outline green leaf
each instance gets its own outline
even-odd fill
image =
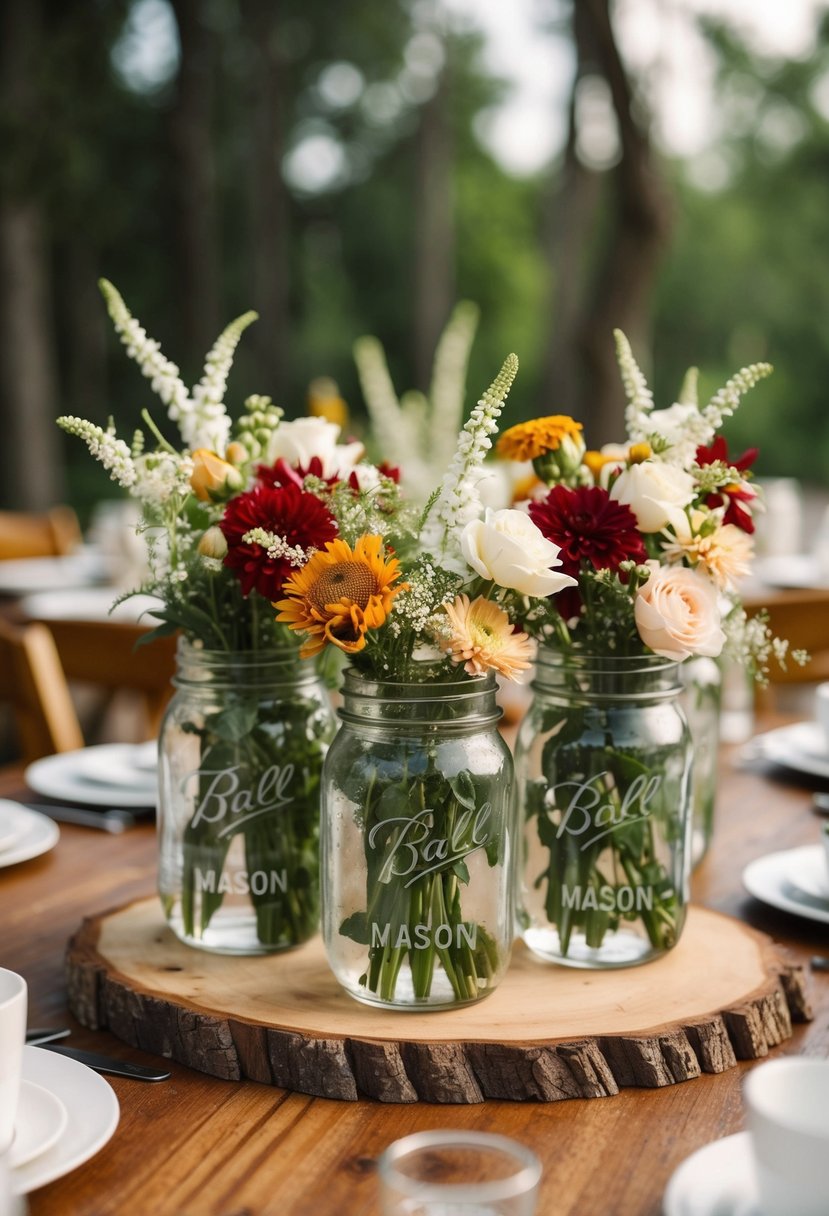
[[[367,913],[363,911],[357,911],[343,921],[339,930],[340,934],[362,945],[369,945],[370,941],[369,926]]]
[[[466,770],[462,770],[449,780],[451,788],[458,802],[470,810],[476,810],[476,791],[470,773]]]
[[[408,791],[402,789],[400,785],[391,785],[384,790],[375,807],[375,815],[378,820],[383,820],[399,818],[408,818],[411,814],[411,810]]]
[[[210,730],[223,740],[233,743],[239,742],[250,734],[256,724],[258,709],[257,704],[251,703],[235,705],[210,716],[206,723]]]

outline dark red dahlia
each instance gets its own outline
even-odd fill
[[[752,502],[757,496],[755,490],[743,483],[726,486],[706,497],[706,505],[713,509],[725,506],[723,524],[734,524],[750,535],[756,530],[750,510],[744,505]],[[738,459],[729,456],[727,442],[721,435],[717,435],[709,447],[699,446],[696,453],[696,461],[702,467],[719,461],[742,472],[747,471],[757,458],[760,449],[754,448],[747,449]]]
[[[291,483],[280,487],[259,486],[228,501],[219,525],[229,547],[223,563],[239,577],[245,597],[254,589],[267,599],[273,601],[281,597],[283,581],[297,568],[288,555],[269,557],[267,548],[259,544],[247,544],[242,538],[252,529],[261,528],[284,541],[287,548],[322,549],[326,542],[337,537],[337,528],[332,515],[320,500]]]
[[[560,547],[561,571],[577,579],[582,570],[583,563],[592,568],[616,570],[622,561],[629,560],[644,562],[648,557],[637,525],[636,518],[629,506],[616,502],[603,487],[571,488],[559,485],[552,488],[545,500],[530,503],[529,511],[530,517],[546,538]],[[578,613],[581,601],[577,588],[566,588],[556,596],[556,604],[566,620]]]

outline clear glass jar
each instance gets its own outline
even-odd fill
[[[329,697],[312,664],[301,661],[295,651],[224,652],[199,649],[181,641],[177,657],[176,692],[167,709],[160,732],[158,832],[159,848],[159,891],[167,920],[178,937],[189,945],[220,953],[261,954],[293,947],[311,937],[317,929],[319,904],[319,788],[323,758],[336,727]]]
[[[501,714],[495,703],[496,687],[493,677],[445,683],[374,682],[348,668],[344,675],[342,725],[326,759],[323,776],[322,911],[323,936],[330,964],[339,983],[355,998],[370,1004],[402,1008],[438,1008],[476,1002],[495,988],[507,968],[514,931],[511,875],[513,766],[509,750],[495,727]]]
[[[688,894],[688,834],[690,826],[690,740],[686,721],[679,704],[680,684],[677,665],[656,656],[610,658],[541,649],[538,656],[533,705],[519,731],[515,758],[518,805],[524,828],[519,901],[519,928],[528,947],[541,958],[576,967],[601,968],[638,964],[659,956],[675,945],[683,928]]]
[[[687,718],[693,746],[693,756],[691,780],[692,822],[690,851],[692,868],[699,864],[707,852],[713,836],[716,798],[722,683],[720,666],[714,659],[700,656],[681,663],[680,672],[683,688],[682,705]]]

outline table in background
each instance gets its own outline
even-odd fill
[[[172,1080],[157,1085],[111,1079],[121,1104],[121,1122],[113,1140],[84,1167],[30,1196],[30,1216],[373,1216],[379,1211],[374,1161],[389,1142],[412,1131],[449,1126],[503,1132],[531,1146],[544,1161],[539,1216],[658,1216],[667,1179],[679,1163],[699,1146],[744,1128],[739,1083],[749,1064],[662,1090],[625,1090],[612,1098],[540,1104],[487,1101],[477,1106],[385,1105],[373,1102],[340,1103],[254,1084],[221,1082],[174,1064]],[[84,917],[153,892],[156,848],[150,824],[117,836],[64,826],[59,847],[40,859],[0,873],[0,963],[24,974],[30,985],[30,1024],[73,1024],[73,1043],[135,1060],[142,1057],[109,1035],[78,1029],[66,1012],[62,966],[66,939]],[[793,958],[807,966],[810,955],[829,948],[827,927],[764,907],[743,894],[739,879],[745,863],[762,854],[819,840],[808,790],[732,768],[726,755],[719,796],[717,833],[712,851],[694,878],[694,900],[742,918],[790,947]],[[816,1019],[776,1051],[829,1056],[829,974],[811,977]],[[6,772],[0,780],[0,796],[21,796],[21,776]],[[555,970],[550,971],[550,1000],[555,1000]]]

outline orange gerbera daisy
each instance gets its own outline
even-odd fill
[[[366,646],[366,632],[383,624],[391,608],[393,599],[407,584],[392,586],[401,575],[397,558],[383,559],[383,538],[377,534],[360,537],[353,550],[342,538],[329,541],[324,550],[314,553],[305,565],[285,581],[282,592],[287,596],[273,605],[280,610],[277,620],[309,635],[300,652],[303,657],[311,657],[319,653],[328,641],[350,655],[361,650]]]
[[[548,452],[557,450],[565,438],[577,438],[582,430],[582,424],[575,422],[570,416],[556,415],[532,420],[515,425],[504,432],[499,439],[496,448],[497,454],[502,458],[520,462],[537,459]]]
[[[462,594],[443,606],[449,621],[449,633],[439,639],[440,646],[448,652],[453,664],[464,664],[464,670],[471,676],[481,676],[492,670],[509,679],[517,680],[518,674],[531,666],[533,655],[533,644],[526,633],[516,631],[511,623],[507,614],[500,606],[480,596],[471,602],[467,595]]]

